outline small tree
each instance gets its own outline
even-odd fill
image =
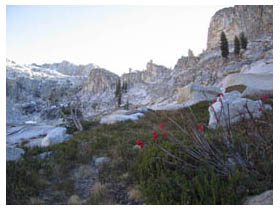
[[[127,93],[127,82],[123,82],[123,84],[122,89],[124,93]]]
[[[241,48],[245,50],[247,49],[248,40],[247,39],[245,36],[244,32],[241,32],[239,37],[241,44]]]
[[[235,36],[234,41],[234,53],[237,57],[240,53],[240,42],[237,36]]]
[[[129,104],[128,97],[126,102],[125,109],[128,110],[129,110]]]
[[[122,102],[121,98],[122,96],[122,94],[120,90],[118,97],[118,107],[120,107]]]
[[[221,51],[222,57],[227,58],[229,54],[228,43],[226,36],[224,32],[222,32],[220,38],[221,43],[220,44]]]
[[[116,97],[118,97],[121,91],[121,84],[120,80],[118,80],[116,85],[115,96]]]

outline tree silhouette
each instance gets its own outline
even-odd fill
[[[220,46],[222,57],[227,58],[229,54],[228,43],[226,36],[224,32],[222,32],[220,38],[220,42],[221,40]]]

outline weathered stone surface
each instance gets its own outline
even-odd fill
[[[248,197],[246,201],[245,200],[244,205],[273,205],[273,190],[269,190],[264,192],[259,195]]]
[[[6,160],[9,161],[14,161],[20,159],[23,154],[24,154],[24,150],[23,149],[10,146],[7,145],[6,148]]]
[[[57,144],[62,142],[72,137],[72,135],[70,135],[66,134],[66,128],[61,127],[57,127],[53,129],[52,129],[42,141],[41,146],[45,147],[53,144]]]
[[[98,68],[99,69],[94,69],[94,70],[90,72],[89,76],[83,88],[84,93],[85,92],[89,92],[94,93],[108,91],[114,91],[118,80],[119,78],[119,76],[111,72],[104,69]]]
[[[71,101],[70,97],[77,98],[81,105],[81,110],[84,118],[91,119],[95,118],[99,120],[103,116],[111,113],[115,108],[117,104],[117,100],[114,93],[117,79],[128,83],[128,91],[122,95],[122,105],[128,101],[131,106],[135,109],[140,106],[153,107],[167,107],[174,104],[179,97],[177,88],[181,88],[193,82],[194,83],[206,86],[216,86],[223,80],[225,76],[237,73],[261,73],[265,74],[269,71],[272,72],[273,58],[272,15],[272,6],[238,6],[218,13],[214,16],[209,29],[209,42],[219,42],[219,35],[220,31],[224,27],[233,34],[242,29],[249,39],[248,46],[246,51],[242,51],[242,55],[237,59],[231,52],[227,60],[222,58],[219,47],[208,49],[196,57],[190,49],[181,59],[179,59],[173,70],[160,65],[156,64],[151,61],[147,63],[146,68],[142,71],[134,70],[130,69],[130,73],[119,76],[97,66],[93,64],[83,65],[76,65],[65,61],[61,63],[38,65],[34,64],[28,65],[19,65],[12,61],[7,60],[6,70],[7,80],[7,101],[11,101],[13,105],[11,108],[7,108],[7,122],[24,122],[30,120],[38,122],[44,121],[58,121],[59,116],[59,107],[64,106]],[[36,106],[27,108],[27,114],[23,113],[20,105],[32,101],[36,102]],[[53,110],[49,107],[55,104],[58,108]],[[252,92],[251,87],[246,90]],[[228,16],[228,11],[233,14]],[[233,50],[231,43],[230,50]],[[244,26],[247,30],[243,30]],[[213,37],[217,37],[216,41]]]
[[[7,127],[6,135],[7,137],[7,145],[9,145],[13,146],[23,144],[26,146],[49,146],[50,144],[61,143],[61,142],[66,140],[72,136],[67,134],[66,133],[66,128],[46,125],[37,125],[28,124],[24,125],[20,125],[13,127]]]
[[[111,161],[110,160],[110,158],[106,157],[98,157],[100,158],[96,158],[95,161],[95,166],[100,167],[103,163]]]
[[[208,34],[207,49],[218,47],[220,42],[220,35],[223,30],[226,35],[229,42],[233,42],[234,36],[239,35],[242,31],[248,37],[249,41],[254,39],[260,35],[265,34],[272,33],[273,29],[273,6],[267,5],[240,5],[232,7],[228,8],[225,8],[216,12],[214,16],[211,19],[210,26],[208,30]]]
[[[264,95],[273,95],[273,75],[271,74],[255,74],[249,73],[247,74],[231,74],[226,77],[221,83],[221,86],[225,89],[229,87],[235,86],[238,85],[243,85],[247,87],[243,93],[243,96],[250,96],[255,95],[259,96]]]
[[[61,63],[45,64],[36,66],[41,67],[51,69],[61,73],[65,75],[76,76],[80,76],[89,75],[92,70],[94,69],[98,69],[100,67],[95,64],[80,65],[76,65],[70,62],[66,61],[62,61]]]
[[[44,153],[40,153],[39,156],[40,159],[45,159],[45,158],[50,156],[54,153],[52,152],[42,152]]]
[[[85,200],[83,200],[77,195],[72,195],[69,199],[67,203],[69,205],[81,205],[85,203]]]
[[[178,89],[178,97],[177,102],[180,103],[186,102],[189,101],[194,101],[211,100],[218,95],[221,91],[221,89],[215,87],[211,87],[203,86],[197,84],[191,83],[192,84],[185,86],[187,87],[179,88]]]
[[[250,118],[251,113],[254,118],[261,116],[262,112],[260,109],[267,108],[269,107],[264,107],[262,101],[260,100],[254,101],[250,99],[245,98],[241,98],[241,94],[237,91],[234,91],[229,93],[225,93],[223,98],[222,96],[217,98],[217,102],[212,104],[209,108],[209,116],[210,114],[209,122],[209,128],[210,128],[214,129],[221,126],[225,126],[229,121],[230,119],[230,123],[234,123],[239,121],[243,118],[247,118],[246,119]],[[247,109],[247,107],[250,113],[250,114],[248,113]]]
[[[241,72],[241,73],[248,74],[273,74],[273,60],[271,59],[263,59],[243,68]]]
[[[134,111],[119,110],[115,112],[106,116],[102,117],[100,121],[101,124],[112,124],[119,121],[133,120],[137,120],[138,119],[144,114],[137,111],[136,112]]]

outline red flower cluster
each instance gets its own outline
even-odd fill
[[[140,147],[142,150],[144,146],[144,142],[142,140],[138,139],[137,141],[136,139],[136,144],[140,146]]]
[[[217,102],[217,99],[215,98],[213,98],[212,102],[213,104]]]
[[[198,123],[197,126],[200,132],[201,131],[202,133],[203,129],[203,124],[202,123]]]
[[[219,93],[218,96],[219,97],[224,97],[224,94],[223,93]]]
[[[158,133],[154,131],[153,133],[154,137],[153,136],[153,140],[155,143],[158,136]]]
[[[155,130],[152,130],[153,138],[153,140],[155,143],[159,135]],[[163,130],[165,123],[163,122],[161,122],[159,126],[160,129]],[[161,136],[162,134],[162,137],[166,137],[167,133],[168,132],[162,132]]]
[[[260,99],[261,100],[263,101],[267,99],[269,97],[265,96],[261,96]]]
[[[263,111],[261,107],[257,110],[260,112],[262,112]]]
[[[163,122],[159,124],[161,125],[159,126],[161,130],[164,128],[164,123]]]

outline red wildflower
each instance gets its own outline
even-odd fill
[[[218,97],[222,97],[220,96],[224,97],[224,94],[223,93],[219,93],[218,96]]]
[[[200,132],[201,131],[202,133],[203,129],[203,124],[202,123],[198,123],[197,126]]]
[[[164,128],[164,123],[163,122],[159,124],[161,125],[159,126],[161,130]]]
[[[265,96],[261,96],[260,99],[261,100],[263,101],[269,97]]]
[[[261,107],[257,110],[260,112],[262,112],[263,111]]]
[[[164,137],[168,134],[165,132],[164,132],[162,133],[162,137]]]
[[[144,142],[142,140],[138,139],[137,141],[136,139],[136,144],[140,146],[142,150],[144,146]]]
[[[155,132],[153,139],[153,140],[155,143],[158,136],[157,132],[156,134]]]
[[[215,97],[212,101],[214,103],[218,102],[217,101]]]

